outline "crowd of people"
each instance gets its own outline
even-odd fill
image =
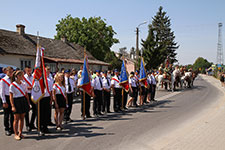
[[[128,110],[131,107],[139,107],[148,103],[156,102],[155,97],[157,80],[155,76],[162,71],[168,73],[172,71],[166,70],[161,68],[157,71],[147,71],[147,85],[139,81],[139,71],[130,72],[128,79],[129,86],[129,90],[124,90],[120,84],[120,72],[116,69],[112,71],[103,71],[97,70],[94,72],[90,72],[91,86],[92,96],[83,91],[81,84],[82,67],[78,72],[75,69],[71,70],[66,70],[62,69],[60,72],[54,73],[50,73],[50,68],[46,66],[48,88],[45,89],[45,95],[40,101],[40,117],[37,117],[37,113],[38,105],[31,100],[32,81],[33,79],[31,67],[26,67],[24,71],[17,69],[15,72],[12,67],[3,68],[3,74],[0,75],[1,78],[0,83],[0,99],[1,97],[4,113],[4,119],[5,135],[10,136],[11,134],[15,134],[14,138],[19,141],[25,137],[22,133],[25,119],[26,130],[29,132],[33,130],[37,130],[38,123],[40,123],[40,134],[50,133],[48,126],[55,126],[57,131],[63,130],[63,123],[67,124],[67,123],[72,122],[71,115],[74,96],[81,95],[81,116],[86,118],[99,117],[108,113],[112,113],[111,106],[111,93],[113,98],[113,105],[112,107],[114,112],[120,112]],[[91,114],[90,106],[91,97],[93,97],[93,114]],[[52,123],[52,105],[55,110],[54,117],[55,123]],[[85,96],[85,105],[83,102]],[[37,119],[41,119],[38,122]]]

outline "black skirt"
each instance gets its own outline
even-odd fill
[[[26,97],[22,96],[24,97],[14,98],[14,104],[16,111],[15,110],[14,114],[21,114],[26,113],[29,111],[29,107],[30,108],[27,100]]]
[[[66,101],[63,95],[61,94],[56,94],[56,99],[59,109],[62,108],[66,108]],[[55,104],[54,107],[55,109]]]
[[[146,90],[144,86],[141,86],[140,96],[141,94],[142,96],[145,95],[145,90]]]
[[[133,98],[135,98],[137,93],[137,88],[136,87],[132,87],[132,91],[133,91],[132,93],[130,89],[129,92],[129,96]]]

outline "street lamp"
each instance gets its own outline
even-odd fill
[[[144,22],[140,24],[136,27],[136,70],[138,66],[137,65],[138,65],[139,53],[139,27],[142,25],[147,23],[147,21],[144,21]]]

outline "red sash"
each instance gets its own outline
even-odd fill
[[[66,101],[66,97],[59,86],[56,84],[54,84],[59,90],[62,95],[63,95],[65,99]]]
[[[11,85],[4,79],[0,79],[3,81],[9,86]]]
[[[27,98],[25,94],[16,84],[12,83],[12,85],[18,89],[21,93],[21,94]]]
[[[117,81],[119,84],[119,80],[118,80],[114,78],[112,78],[112,80]]]
[[[24,76],[24,79],[29,86],[32,87],[32,85]]]

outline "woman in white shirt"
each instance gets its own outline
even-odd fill
[[[56,128],[57,130],[61,130],[63,129],[62,125],[62,121],[64,116],[64,111],[67,106],[68,108],[68,102],[66,92],[65,83],[64,74],[62,73],[57,73],[55,76],[55,83],[53,87],[53,98],[55,105],[55,116]]]
[[[28,97],[26,85],[22,82],[23,78],[23,71],[20,70],[13,72],[12,83],[9,88],[10,96],[10,101],[14,115],[14,120],[13,125],[15,136],[14,138],[17,140],[20,140],[25,137],[22,134],[22,129],[23,131],[25,113],[26,113],[29,111],[30,107],[29,99]]]

